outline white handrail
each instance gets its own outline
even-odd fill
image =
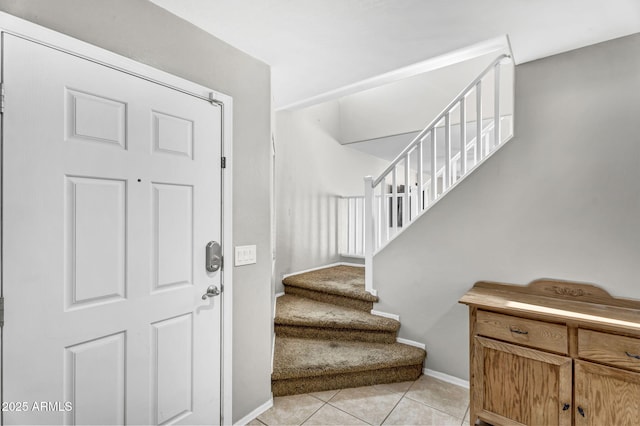
[[[430,207],[455,184],[475,168],[504,142],[502,138],[500,108],[500,67],[510,55],[502,54],[495,59],[470,83],[462,90],[458,96],[417,135],[376,179],[370,176],[365,177],[363,250],[365,261],[365,289],[374,294],[372,271],[374,254],[399,233],[407,229],[408,225]],[[492,121],[483,128],[482,89],[483,78],[493,70],[494,81]],[[476,97],[476,136],[467,142],[467,98],[474,90]],[[459,152],[452,153],[452,114],[458,107],[460,118]],[[423,163],[424,143],[430,143],[431,177],[425,181]],[[444,145],[444,166],[438,167],[437,142]],[[444,120],[444,141],[439,141],[440,136],[436,137],[436,126]],[[417,170],[418,188],[414,191],[410,183],[412,170]],[[475,152],[473,165],[469,166],[466,155],[471,148]],[[398,176],[404,179],[404,192],[398,193]],[[386,187],[388,177],[392,180],[390,194]],[[412,155],[416,156],[416,167],[412,168]],[[398,167],[404,167],[403,173],[398,175]],[[380,194],[376,196],[376,188],[380,188]],[[493,138],[488,137],[493,132]]]
[[[468,95],[485,76],[501,62],[505,59],[512,57],[506,54],[502,54],[496,58],[493,62],[484,69],[480,75],[464,88],[456,98],[433,120],[423,129],[391,163],[373,182],[373,186],[377,186],[384,177],[389,174],[396,165],[403,160],[407,153],[408,153],[438,124],[445,116],[449,112],[456,107],[458,103]]]

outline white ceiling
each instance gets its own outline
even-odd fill
[[[232,0],[149,0],[187,20],[243,51],[271,65],[275,107],[288,105],[403,67],[506,34],[509,35],[516,63],[521,63],[634,33],[640,32],[640,0]]]

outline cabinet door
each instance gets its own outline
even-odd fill
[[[576,360],[575,365],[575,400],[576,412],[575,417],[577,426],[598,425],[637,425],[640,420],[640,374],[619,369]]]
[[[571,358],[561,356],[477,336],[474,339],[474,353],[472,362],[473,374],[473,405],[476,417],[493,424],[518,425],[571,425],[572,373],[572,362]]]

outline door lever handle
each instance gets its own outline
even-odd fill
[[[207,292],[202,296],[202,300],[206,300],[208,298],[218,296],[220,293],[219,288],[218,290],[217,286],[212,285],[207,288]]]

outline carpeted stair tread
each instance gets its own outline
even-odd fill
[[[422,365],[412,365],[410,366],[405,366],[380,369],[373,371],[368,371],[332,374],[320,376],[286,379],[272,380],[272,393],[274,397],[310,393],[364,386],[368,386],[380,384],[414,381],[419,378],[422,373]]]
[[[423,349],[397,343],[396,338],[400,323],[395,320],[369,314],[378,298],[365,291],[364,268],[343,265],[320,269],[287,277],[283,281],[286,294],[276,299],[275,334],[272,380],[272,392],[274,396],[281,396],[360,386],[415,380],[422,374],[426,353]]]
[[[349,373],[369,372],[367,374],[375,376],[378,371],[390,371],[396,368],[413,366],[420,372],[427,353],[422,349],[398,343],[393,344],[320,340],[276,337],[275,342],[274,363],[272,377],[273,381],[285,379],[301,379],[327,375],[332,376]]]
[[[364,278],[364,268],[342,265],[340,265],[290,276],[284,279],[285,291],[287,286],[295,287],[322,293],[350,298],[368,302],[377,302],[378,298],[365,291]]]
[[[343,296],[316,291],[303,288],[285,285],[285,294],[293,295],[335,305],[356,309],[369,313],[373,308],[373,302],[361,300]]]
[[[400,327],[400,323],[392,319],[374,315],[359,310],[321,302],[293,295],[285,295],[277,298],[276,304],[275,325],[281,325],[341,329],[347,329],[390,332],[396,333]]]

